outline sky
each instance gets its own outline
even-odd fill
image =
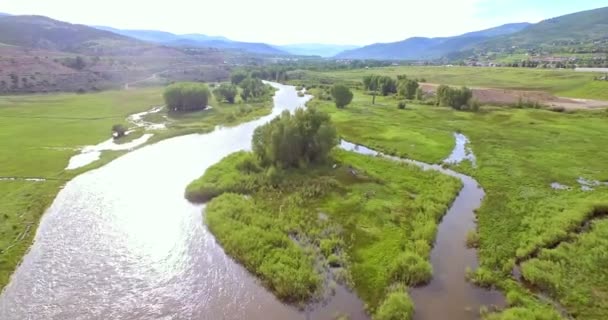
[[[222,35],[234,40],[278,44],[307,43],[323,43],[364,45],[373,43],[398,41],[414,36],[436,37],[441,36],[451,36],[514,22],[538,22],[545,19],[574,12],[608,6],[608,0],[403,0],[308,0],[299,2],[286,0],[178,0],[164,1],[142,0],[0,0],[0,12],[12,14],[35,14],[73,23],[108,26],[125,29],[149,29],[180,33],[200,33],[210,35]]]

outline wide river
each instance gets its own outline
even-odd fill
[[[294,87],[272,84],[277,88],[272,115],[231,128],[220,128],[210,133],[177,137],[138,149],[100,168],[78,176],[66,185],[42,218],[33,245],[0,297],[0,320],[35,320],[116,319],[125,320],[176,319],[333,319],[338,314],[348,314],[352,320],[367,319],[361,301],[353,294],[341,287],[330,301],[303,312],[280,302],[243,268],[227,256],[204,225],[201,206],[192,205],[182,197],[186,185],[224,157],[236,151],[249,149],[253,130],[287,109],[292,111],[306,103],[311,96],[299,97]],[[461,178],[465,186],[439,230],[438,245],[431,257],[437,276],[429,286],[413,290],[412,294],[417,306],[416,319],[440,319],[435,316],[453,315],[455,319],[471,319],[480,304],[494,303],[502,299],[497,295],[464,283],[464,268],[466,263],[476,264],[475,251],[463,249],[464,231],[473,227],[472,214],[483,196],[483,191],[467,177],[446,170],[442,172]]]

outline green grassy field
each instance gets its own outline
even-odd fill
[[[582,191],[576,180],[580,177],[593,180],[608,181],[608,150],[600,146],[608,145],[608,115],[607,111],[562,113],[530,109],[484,108],[478,113],[456,111],[446,108],[409,104],[406,110],[398,110],[396,97],[378,97],[376,105],[371,105],[371,98],[357,91],[353,104],[342,110],[336,109],[332,102],[315,100],[310,103],[331,114],[340,134],[352,141],[426,162],[435,162],[447,156],[453,145],[451,134],[458,131],[468,136],[477,159],[478,168],[474,169],[466,162],[455,169],[475,177],[488,194],[477,214],[480,239],[479,255],[482,266],[475,279],[482,283],[498,285],[513,297],[513,308],[505,314],[505,320],[516,314],[515,318],[534,319],[531,315],[544,305],[529,292],[512,279],[510,273],[518,259],[525,259],[540,248],[549,247],[572,237],[577,228],[592,215],[597,206],[608,204],[608,187],[602,186],[588,192]],[[599,239],[602,229],[597,227],[575,245],[576,250],[558,249],[561,258],[572,266],[564,266],[550,279],[538,279],[538,285],[550,282],[553,286],[547,293],[573,314],[581,314],[580,307],[571,296],[592,292],[601,298],[608,288],[601,272],[589,272],[585,270],[600,269],[605,260],[589,258],[578,260],[591,239]],[[608,318],[608,302],[589,302],[584,315],[594,315],[588,319]],[[569,186],[572,190],[555,190],[549,185],[555,181]],[[597,251],[608,252],[606,241],[596,241]],[[548,267],[543,270],[558,270],[558,265]],[[584,256],[590,257],[594,254],[588,251]],[[539,261],[530,264],[537,266]]]
[[[68,94],[9,96],[0,96],[0,178],[7,177],[27,178],[32,177],[48,179],[44,182],[0,180],[0,289],[6,285],[12,272],[31,243],[40,217],[63,185],[78,174],[104,164],[126,152],[123,151],[103,152],[102,159],[86,167],[71,171],[64,170],[71,156],[77,154],[80,147],[96,144],[110,138],[112,125],[120,123],[130,126],[126,120],[128,115],[144,111],[163,104],[162,87],[151,88],[84,94]],[[209,103],[215,108],[210,110],[180,115],[169,115],[168,129],[156,131],[150,143],[178,135],[197,132],[208,132],[218,125],[232,125],[259,117],[271,112],[270,96],[262,101],[254,103],[240,103],[233,105],[218,102],[212,98]],[[148,116],[148,120],[154,122],[165,122],[166,111]],[[144,131],[140,130],[120,140],[126,142],[141,135]]]
[[[430,278],[431,267],[428,261],[431,245],[435,237],[437,224],[461,186],[458,180],[433,171],[424,171],[412,165],[398,164],[388,160],[335,150],[332,156],[338,166],[324,165],[304,169],[281,171],[277,184],[271,183],[265,170],[251,163],[258,162],[252,154],[242,152],[231,155],[209,169],[200,179],[193,182],[187,189],[188,198],[202,200],[215,197],[206,208],[206,220],[211,230],[227,252],[260,277],[277,296],[288,301],[304,302],[324,289],[319,279],[324,275],[314,263],[332,266],[337,278],[351,284],[373,313],[386,297],[389,287],[396,283],[414,285],[426,282]],[[299,245],[295,245],[289,238],[296,239]],[[351,167],[357,172],[354,176],[351,172]]]
[[[537,90],[546,91],[559,96],[593,99],[608,100],[608,82],[602,81],[593,81],[595,74],[591,73],[576,72],[572,70],[537,69],[515,68],[450,67],[438,66],[418,67],[403,66],[395,67],[376,68],[326,72],[305,71],[305,80],[314,80],[326,82],[345,81],[359,84],[364,75],[373,74],[389,75],[395,78],[399,75],[404,74],[411,78],[423,79],[431,83],[485,87],[525,90]]]

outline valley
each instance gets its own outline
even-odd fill
[[[408,37],[404,41],[350,45],[355,33],[362,39],[385,39],[353,26],[351,14],[337,18],[346,29],[335,28],[335,42],[311,41],[302,31],[270,23],[283,17],[254,21],[242,16],[219,29],[203,19],[179,23],[166,17],[166,29],[93,20],[84,25],[38,15],[0,14],[0,319],[125,319],[129,320],[172,319],[467,320],[599,320],[608,318],[608,223],[608,82],[606,78],[606,9],[580,5],[578,12],[526,22],[517,21],[454,36]],[[339,12],[330,4],[315,19]],[[422,27],[401,34],[435,33]],[[263,41],[241,30],[256,30]],[[321,40],[330,37],[309,27]],[[270,28],[277,36],[263,38]]]

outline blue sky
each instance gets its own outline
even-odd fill
[[[368,44],[376,42],[392,42],[415,36],[449,36],[515,22],[538,22],[544,19],[579,11],[608,6],[608,0],[357,0],[307,0],[298,2],[286,0],[176,0],[167,1],[129,0],[0,0],[0,11],[13,14],[38,14],[69,22],[93,25],[104,25],[121,28],[162,30],[177,33],[201,33],[211,35],[222,35],[236,40],[279,44],[300,43]]]

